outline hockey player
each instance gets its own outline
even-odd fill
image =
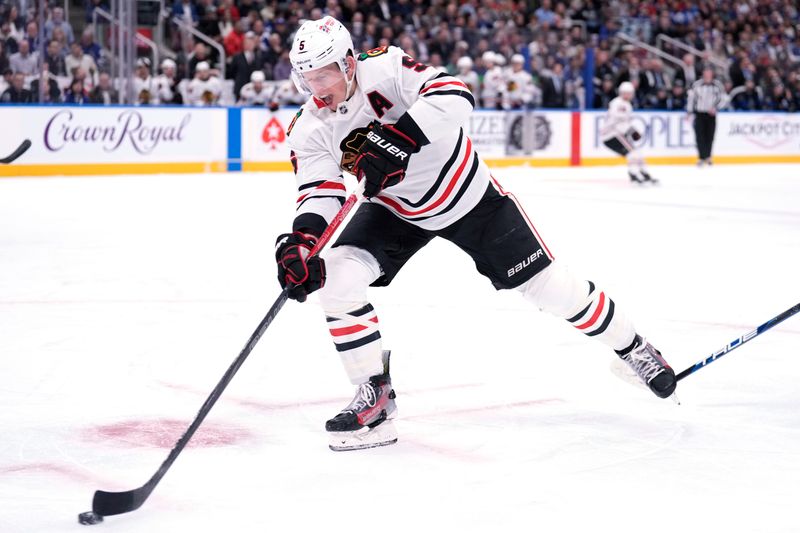
[[[507,85],[505,93],[506,100],[503,107],[507,109],[522,109],[530,107],[533,103],[538,89],[533,82],[532,75],[524,69],[524,57],[520,54],[514,54],[511,59],[511,66],[510,70],[507,74]]]
[[[489,109],[502,109],[502,105],[505,95],[506,85],[505,74],[501,65],[501,56],[491,51],[486,51],[482,56],[482,61],[486,69],[483,77],[481,97],[483,107]]]
[[[644,160],[639,149],[634,145],[641,137],[641,133],[632,126],[633,107],[631,102],[635,92],[633,84],[627,81],[621,83],[618,88],[618,96],[611,100],[600,131],[601,139],[606,146],[617,154],[626,157],[628,166],[628,173],[631,181],[635,183],[657,183],[646,170]]]
[[[149,58],[139,58],[136,63],[136,73],[132,80],[137,104],[144,105],[156,105],[160,103],[158,85],[155,78],[150,75],[150,68],[151,64]]]
[[[292,75],[300,90],[312,96],[297,114],[287,134],[299,192],[292,231],[279,236],[275,247],[279,281],[291,298],[304,302],[308,294],[317,290],[327,325],[348,377],[357,390],[352,402],[325,424],[334,450],[346,450],[391,444],[398,438],[391,421],[396,414],[395,394],[389,372],[388,352],[383,352],[377,314],[367,297],[368,286],[387,286],[405,263],[434,237],[452,241],[474,260],[477,269],[499,289],[516,289],[535,306],[564,318],[579,331],[609,346],[630,365],[658,397],[669,397],[676,388],[675,374],[654,347],[639,335],[630,321],[599,286],[573,277],[552,255],[514,198],[494,180],[463,129],[474,106],[474,97],[460,80],[419,63],[396,47],[381,47],[356,55],[349,32],[337,21],[328,15],[321,20],[305,22],[296,33],[291,50]],[[353,173],[364,186],[365,200],[323,259],[309,253],[346,198],[343,172]]]
[[[210,67],[207,62],[203,61],[196,64],[194,79],[189,83],[187,91],[187,103],[191,105],[206,106],[215,105],[218,101],[221,95],[222,89],[221,83],[218,77],[211,74]]]
[[[456,65],[458,71],[455,76],[457,78],[463,82],[471,93],[476,93],[478,90],[480,85],[480,81],[477,73],[473,69],[473,62],[471,58],[467,56],[463,56],[458,59]]]
[[[257,70],[250,75],[250,82],[244,85],[240,93],[239,105],[250,106],[268,106],[274,110],[278,108],[277,95],[278,85],[274,84],[269,86],[264,83],[265,79],[265,75],[263,71]]]

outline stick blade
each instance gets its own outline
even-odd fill
[[[29,139],[25,139],[17,149],[10,155],[6,158],[0,159],[0,163],[5,164],[11,163],[19,157],[24,153],[31,147],[32,143]]]
[[[121,514],[133,511],[139,508],[144,502],[149,494],[144,487],[123,492],[108,492],[100,490],[96,491],[93,498],[92,511],[102,516],[108,516]]]

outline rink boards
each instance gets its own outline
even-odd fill
[[[169,106],[155,108],[122,106],[1,106],[0,111],[0,152],[9,153],[27,137],[34,144],[15,164],[0,167],[0,176],[27,176],[90,175],[238,171],[291,171],[286,134],[297,112],[297,108],[273,112],[263,109],[181,107]],[[566,111],[562,110],[498,111],[481,110],[473,113],[466,127],[476,149],[491,166],[580,166],[624,164],[624,160],[603,147],[599,134],[604,118],[603,111]],[[726,112],[719,115],[713,154],[716,163],[800,162],[800,115],[781,113],[744,113]],[[638,144],[649,164],[687,164],[696,161],[694,133],[687,115],[682,112],[636,112],[635,127],[643,134]]]

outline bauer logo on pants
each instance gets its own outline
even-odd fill
[[[540,248],[535,252],[521,262],[517,264],[512,268],[508,269],[507,276],[509,278],[513,276],[527,267],[538,259],[543,255],[543,250]]]

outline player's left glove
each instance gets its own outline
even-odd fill
[[[416,141],[392,125],[383,125],[378,122],[374,121],[353,167],[353,172],[359,181],[366,180],[364,196],[368,198],[374,197],[384,189],[400,183],[404,179],[411,155],[419,151],[420,147]]]
[[[634,128],[630,128],[627,133],[627,136],[634,141],[637,141],[641,139],[641,134]]]

